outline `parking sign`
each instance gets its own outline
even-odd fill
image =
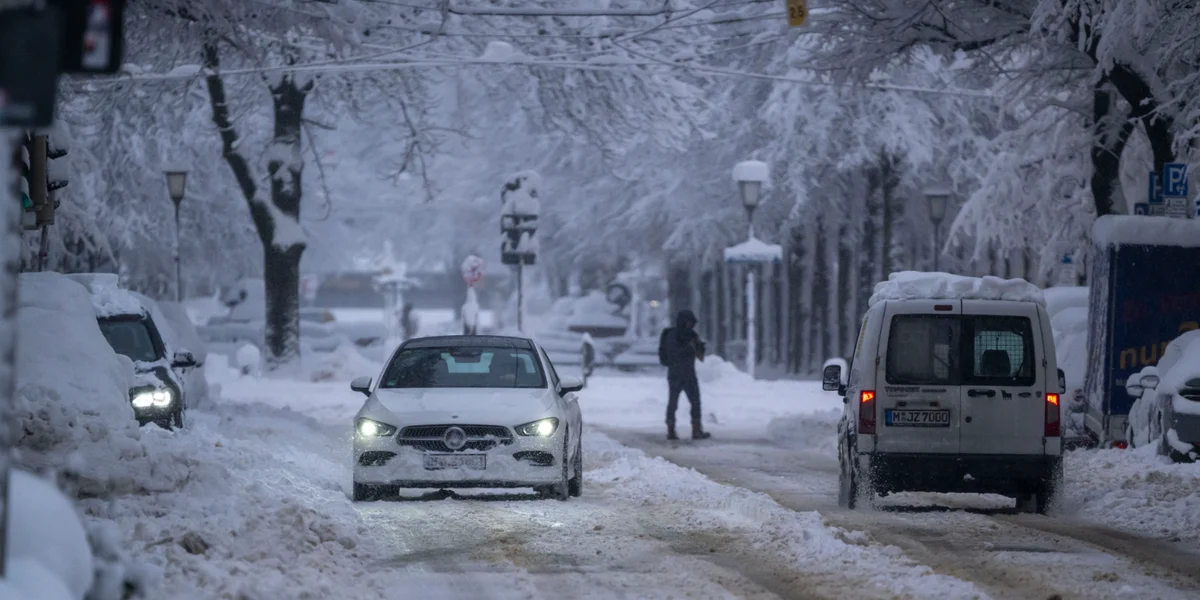
[[[1164,166],[1163,179],[1163,195],[1169,197],[1188,197],[1187,165],[1183,163],[1169,163]]]
[[[1149,171],[1147,203],[1151,205],[1160,205],[1164,203],[1164,193],[1161,174],[1156,171]]]

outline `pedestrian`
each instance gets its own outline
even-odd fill
[[[694,312],[685,309],[678,313],[675,327],[664,329],[660,337],[659,355],[660,363],[668,369],[667,375],[669,391],[666,419],[668,440],[679,440],[675,428],[675,418],[680,393],[686,393],[690,406],[690,411],[693,439],[708,439],[712,434],[702,431],[700,393],[694,362],[704,360],[705,346],[694,328],[698,322]]]

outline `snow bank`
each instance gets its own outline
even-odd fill
[[[138,431],[128,396],[133,379],[131,362],[118,358],[99,330],[91,296],[82,285],[56,273],[25,273],[19,279],[20,299],[18,317],[17,386],[15,399],[16,445],[20,452],[18,463],[37,471],[53,466],[65,465],[70,454],[101,444],[127,438]]]
[[[107,539],[107,548],[121,548],[135,564],[144,564],[140,577],[148,598],[324,598],[344,596],[338,588],[362,574],[363,559],[349,552],[359,544],[358,515],[348,501],[344,486],[349,460],[349,420],[339,423],[335,434],[293,411],[225,403],[215,412],[194,411],[188,429],[175,436],[163,431],[158,451],[190,458],[188,478],[174,489],[107,499],[85,499],[80,502],[93,526]]]
[[[1099,246],[1139,245],[1184,247],[1189,248],[1200,247],[1200,220],[1142,216],[1118,215],[1105,215],[1098,218],[1093,227],[1093,240]]]
[[[843,414],[840,409],[830,409],[809,414],[791,415],[772,418],[767,426],[767,438],[783,446],[817,453],[832,457],[837,457],[837,425]]]
[[[314,382],[333,381],[349,381],[356,377],[364,375],[375,376],[380,370],[380,366],[364,357],[353,343],[348,341],[343,341],[333,352],[325,354],[315,354],[316,364],[307,369],[309,380]]]
[[[939,273],[906,271],[891,274],[887,281],[878,283],[868,304],[874,305],[881,301],[919,299],[945,299],[950,300],[967,299],[1033,302],[1045,305],[1046,300],[1041,289],[1022,279],[1005,279],[989,276],[978,278]]]
[[[71,502],[49,481],[22,470],[13,469],[10,476],[8,528],[7,537],[6,578],[0,581],[0,600],[81,600],[93,585],[93,560],[85,530]]]
[[[1165,457],[1157,456],[1155,446],[1145,446],[1130,450],[1113,449],[1076,451],[1065,454],[1064,470],[1066,485],[1065,511],[1078,513],[1090,520],[1146,536],[1180,541],[1189,547],[1200,543],[1200,463],[1175,464]]]
[[[1051,287],[1043,290],[1047,311],[1053,319],[1055,314],[1074,308],[1082,308],[1086,309],[1089,305],[1089,288],[1085,286],[1064,286],[1060,287]]]

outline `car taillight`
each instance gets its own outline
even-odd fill
[[[1061,433],[1060,422],[1059,393],[1047,393],[1045,396],[1045,416],[1044,437],[1059,437]]]
[[[862,391],[860,397],[859,420],[858,433],[871,435],[875,434],[876,428],[875,391]]]

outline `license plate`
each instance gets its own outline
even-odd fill
[[[885,422],[887,426],[930,427],[949,427],[950,421],[950,410],[902,410],[890,409],[885,411]]]
[[[454,455],[440,454],[424,455],[424,469],[429,470],[454,469],[485,470],[486,466],[486,455],[482,454],[458,454]]]

